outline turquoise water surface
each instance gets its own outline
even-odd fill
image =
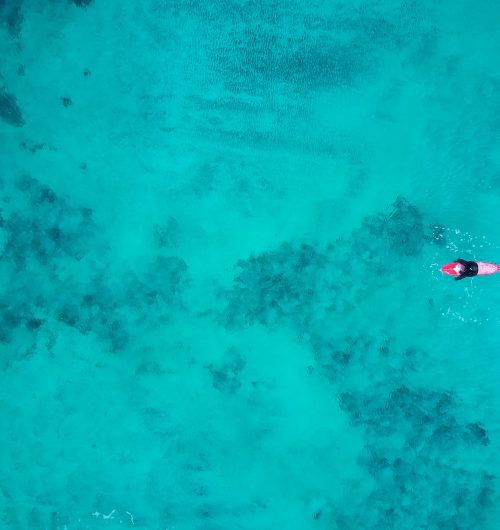
[[[275,1],[229,0],[0,0],[0,279],[0,375],[0,530],[61,530],[138,528],[156,530],[498,530],[500,526],[500,275],[454,281],[439,272],[440,265],[459,257],[500,263],[500,134],[499,4],[486,0]]]

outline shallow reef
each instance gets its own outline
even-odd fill
[[[5,278],[9,279],[2,294],[3,308],[1,315],[1,341],[10,342],[17,331],[24,328],[30,332],[35,340],[39,330],[50,316],[51,305],[47,300],[60,298],[54,296],[54,289],[64,292],[71,290],[70,283],[58,277],[58,271],[62,271],[70,261],[76,264],[85,257],[87,245],[95,233],[95,227],[89,210],[71,206],[51,189],[32,177],[25,175],[0,187],[2,206],[0,222],[0,264]],[[71,315],[68,311],[65,318],[71,320]]]
[[[420,210],[403,197],[398,197],[387,212],[381,212],[365,218],[360,228],[353,233],[348,241],[341,239],[321,248],[307,242],[285,242],[273,249],[237,262],[235,275],[232,288],[226,292],[227,306],[222,319],[228,325],[256,324],[269,325],[279,323],[293,327],[298,333],[310,333],[310,322],[342,312],[344,308],[352,306],[350,302],[350,287],[353,275],[361,279],[354,284],[364,285],[364,276],[388,277],[391,272],[386,264],[391,252],[395,259],[413,259],[418,257],[423,247],[428,244],[441,246],[445,243],[444,228],[433,220],[426,220]],[[320,336],[315,339],[321,343]]]
[[[227,294],[229,301],[224,317],[227,325],[259,322],[264,325],[270,325],[281,322],[293,324],[306,318],[317,302],[318,282],[322,280],[321,273],[329,263],[328,257],[308,244],[284,243],[276,249],[238,262],[239,274],[235,277],[233,289]]]
[[[116,279],[111,279],[101,272],[93,281],[80,286],[62,303],[57,312],[57,320],[84,334],[92,333],[114,352],[124,350],[130,343],[130,338],[135,337],[140,344],[140,335],[148,329],[167,324],[174,313],[184,308],[182,297],[185,286],[187,266],[181,258],[159,256],[149,268],[136,274],[126,274],[119,283],[120,288],[116,288]]]
[[[25,268],[27,261],[33,260],[45,266],[51,261],[63,255],[79,260],[85,255],[87,239],[93,235],[95,228],[92,218],[92,213],[89,209],[72,207],[56,195],[53,190],[28,175],[24,175],[15,182],[15,186],[9,195],[4,195],[4,201],[13,202],[26,207],[17,207],[4,213],[3,225],[6,235],[2,259],[8,259],[15,263],[19,269]]]
[[[394,389],[387,397],[382,394],[373,395],[369,394],[343,393],[338,397],[341,408],[347,412],[354,423],[362,425],[374,435],[387,436],[393,434],[396,424],[400,433],[406,435],[408,446],[417,447],[421,444],[437,442],[438,445],[445,445],[447,450],[466,444],[477,445],[488,445],[489,441],[486,430],[478,422],[461,424],[455,417],[459,409],[454,396],[448,392],[425,389],[414,389],[404,386]]]
[[[467,461],[473,461],[475,449],[489,444],[488,433],[479,422],[464,422],[459,419],[461,412],[455,397],[449,392],[399,386],[387,395],[382,391],[375,393],[345,392],[340,394],[339,403],[354,424],[364,428],[365,448],[357,462],[367,470],[376,482],[376,488],[367,500],[367,506],[373,518],[373,528],[410,528],[419,521],[427,528],[475,528],[486,510],[493,501],[494,477],[482,469],[467,469]]]
[[[341,239],[325,247],[307,243],[288,242],[237,263],[233,287],[226,292],[227,304],[223,320],[228,327],[244,327],[256,324],[273,329],[278,325],[292,330],[304,346],[310,349],[313,361],[309,373],[317,373],[326,378],[339,393],[339,404],[353,425],[363,433],[364,447],[357,462],[374,480],[374,489],[362,499],[364,515],[356,515],[331,501],[329,513],[317,515],[319,519],[327,518],[335,528],[409,529],[414,528],[475,528],[492,504],[495,478],[475,459],[490,447],[488,428],[476,419],[466,419],[458,397],[445,389],[417,388],[407,383],[414,371],[426,361],[427,353],[411,344],[393,344],[390,309],[386,317],[381,307],[377,320],[371,319],[371,290],[362,288],[364,277],[376,271],[378,287],[374,292],[391,289],[390,272],[384,264],[387,259],[411,263],[418,259],[426,245],[442,246],[445,242],[445,228],[433,219],[428,219],[420,209],[403,197],[398,197],[386,211],[367,217],[349,239]],[[363,332],[363,324],[357,325],[354,316],[370,320],[371,334]],[[372,382],[364,391],[359,391],[359,375],[366,372],[365,382]],[[350,315],[349,327],[334,324],[346,315]],[[353,285],[358,285],[358,303],[354,304]],[[400,304],[404,304],[405,293],[400,293]],[[229,378],[223,371],[222,383]],[[343,276],[350,277],[344,286]]]
[[[121,280],[106,274],[106,241],[101,236],[90,208],[71,205],[48,186],[26,174],[12,181],[0,183],[2,206],[0,221],[0,265],[5,276],[10,279],[0,300],[0,341],[4,343],[12,342],[21,331],[29,333],[32,341],[36,344],[38,334],[46,324],[53,328],[55,322],[67,326],[84,335],[93,334],[112,351],[121,351],[128,345],[132,329],[137,338],[143,330],[169,321],[172,315],[183,308],[183,292],[187,285],[186,281],[187,265],[180,257],[158,254],[155,260],[142,270],[125,273]],[[95,257],[100,248],[101,265]]]

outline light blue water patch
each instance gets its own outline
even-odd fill
[[[157,530],[286,529],[371,530],[496,530],[499,526],[499,373],[500,275],[455,281],[440,274],[440,266],[459,257],[500,263],[497,217],[500,194],[498,7],[491,3],[406,1],[348,2],[243,2],[75,0],[57,3],[16,0],[0,3],[0,277],[1,407],[0,526],[5,529],[58,530],[137,528]]]

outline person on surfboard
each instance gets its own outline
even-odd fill
[[[456,280],[460,280],[466,277],[488,275],[500,272],[500,265],[494,263],[479,261],[480,260],[467,261],[459,259],[457,260],[443,265],[440,269],[442,273],[455,277]]]
[[[466,277],[472,277],[478,275],[478,266],[477,262],[473,261],[466,261],[462,259],[457,259],[456,262],[462,264],[463,268],[459,273],[459,275],[455,277],[455,280],[460,280]]]

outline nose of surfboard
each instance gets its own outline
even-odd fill
[[[463,266],[459,263],[455,262],[451,262],[442,266],[440,269],[442,273],[453,276],[458,276],[463,268]]]

